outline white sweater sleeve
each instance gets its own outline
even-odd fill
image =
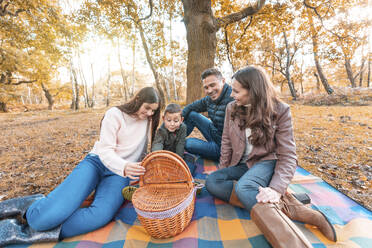
[[[122,126],[123,124],[123,119],[121,111],[115,108],[111,108],[106,112],[101,124],[100,136],[99,141],[100,144],[98,149],[96,149],[96,152],[103,164],[109,169],[120,176],[124,176],[124,169],[129,161],[125,160],[118,155],[115,151],[116,146],[118,137],[117,136],[118,132],[120,128],[126,128]]]

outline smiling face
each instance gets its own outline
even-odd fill
[[[231,98],[232,96],[235,100],[237,105],[239,106],[243,106],[248,104],[249,102],[249,92],[247,89],[243,88],[241,84],[234,78],[232,81],[232,89]]]
[[[213,100],[219,99],[218,98],[221,94],[224,84],[224,79],[222,78],[220,78],[214,75],[211,75],[202,80],[204,90],[206,95],[211,96],[209,97]]]
[[[180,112],[176,113],[171,113],[167,112],[163,117],[163,120],[165,128],[170,132],[174,132],[174,131],[178,130],[183,121],[183,117],[182,117]]]
[[[152,116],[157,109],[158,109],[159,105],[158,103],[148,103],[144,102],[139,109],[135,114],[135,115],[138,119],[143,120],[147,119]]]

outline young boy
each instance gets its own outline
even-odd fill
[[[167,150],[175,153],[184,158],[184,151],[186,136],[187,127],[183,122],[182,111],[181,107],[177,104],[171,103],[165,108],[163,116],[163,123],[160,128],[157,129],[152,146],[151,151],[163,150]],[[122,191],[124,199],[131,201],[133,193],[136,189],[136,186],[126,186]],[[185,161],[189,168],[192,175],[193,175],[195,168],[195,160],[189,159],[195,157],[190,154],[186,154],[188,158],[185,158]]]
[[[184,150],[186,135],[186,130],[187,130],[186,126],[183,122],[182,111],[181,107],[177,104],[171,103],[165,108],[163,116],[163,123],[161,127],[157,130],[155,136],[152,146],[151,151],[163,150],[167,150],[176,153],[184,159]]]

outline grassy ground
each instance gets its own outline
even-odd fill
[[[48,193],[65,178],[74,167],[91,149],[99,134],[99,124],[105,109],[100,110],[75,112],[63,110],[0,114],[0,200],[35,193]],[[372,126],[372,106],[331,106],[325,107],[297,105],[291,105],[295,132],[299,165],[323,179],[353,199],[372,209],[372,160],[371,156],[372,144],[371,140]]]

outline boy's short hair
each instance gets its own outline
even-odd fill
[[[213,75],[220,79],[224,78],[223,77],[222,74],[218,69],[214,68],[209,68],[205,70],[204,70],[201,75],[201,80],[203,80],[209,76]]]
[[[179,104],[171,103],[172,104],[168,104],[165,109],[164,111],[164,115],[166,115],[166,113],[171,113],[169,114],[176,113],[181,113],[182,111],[182,110]]]

